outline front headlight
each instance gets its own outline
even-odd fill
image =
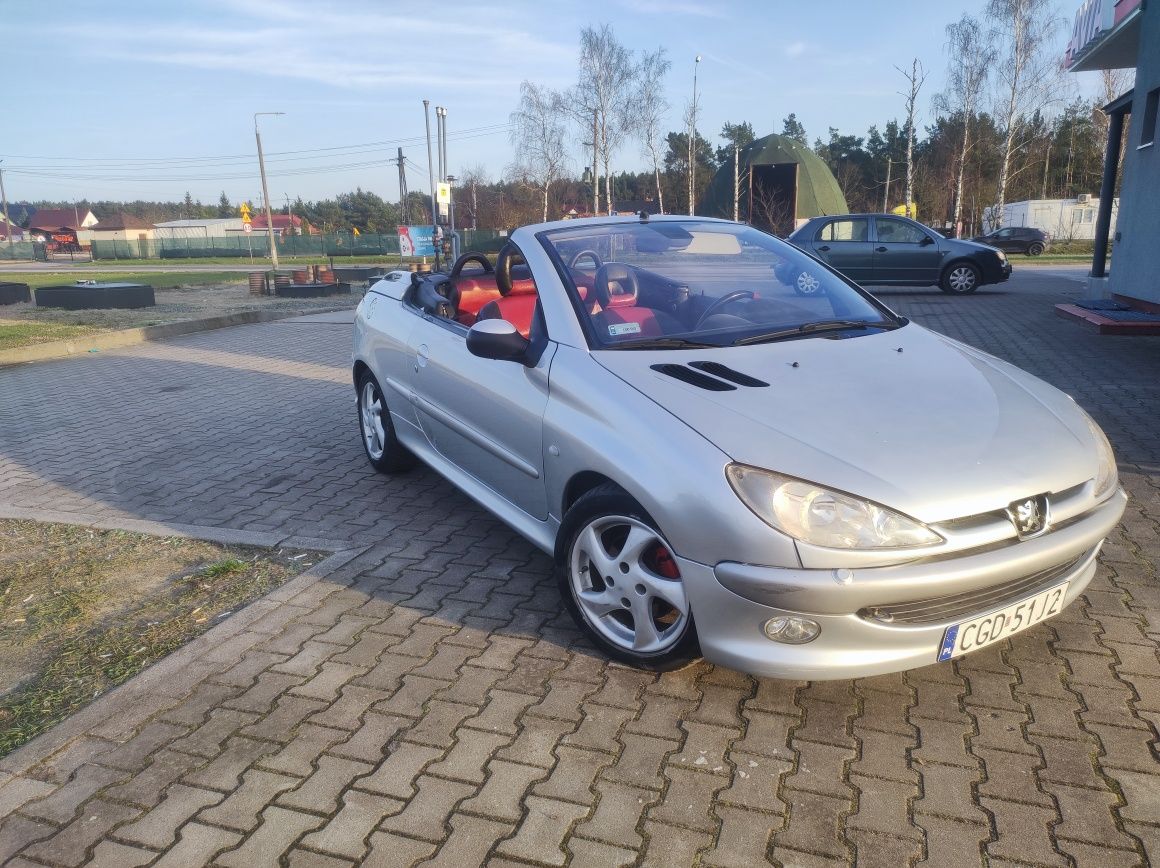
[[[1118,470],[1115,456],[1109,441],[1099,425],[1085,412],[1085,419],[1093,438],[1096,442],[1099,455],[1099,461],[1094,488],[1094,494],[1097,499],[1101,499],[1112,492],[1118,483]]]
[[[845,549],[875,549],[926,546],[941,542],[942,538],[923,524],[878,504],[800,480],[741,464],[730,464],[726,469],[727,478],[740,499],[763,521],[793,538],[816,546]]]

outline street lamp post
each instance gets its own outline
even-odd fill
[[[277,116],[284,115],[284,112],[256,112],[254,116],[254,124],[262,186],[263,199],[267,222],[268,239],[272,266],[273,271],[277,271],[279,265],[274,233],[271,208],[264,162],[264,158],[257,117],[262,116]]]
[[[692,104],[688,154],[689,170],[689,216],[694,215],[694,203],[696,184],[695,149],[697,102],[697,74],[702,55],[695,56]]]

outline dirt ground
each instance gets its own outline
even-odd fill
[[[200,634],[224,617],[273,589],[320,559],[318,552],[226,546],[195,540],[14,520],[0,520],[0,757],[96,697]]]
[[[285,298],[251,295],[246,282],[226,282],[202,285],[155,288],[156,306],[148,308],[68,311],[50,308],[39,308],[25,302],[0,308],[0,349],[22,346],[110,330],[156,325],[252,310],[295,311],[311,312],[356,306],[363,294],[362,284],[354,284],[350,294],[313,298]]]

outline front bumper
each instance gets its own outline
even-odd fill
[[[990,589],[1043,575],[1043,582],[1025,590],[1028,598],[1044,586],[1069,582],[1065,606],[1082,593],[1096,572],[1098,550],[1125,510],[1127,495],[1120,491],[1075,522],[1037,538],[979,552],[892,566],[850,570],[790,569],[725,562],[712,566],[678,558],[695,619],[703,655],[711,662],[761,676],[825,680],[854,678],[904,670],[935,663],[946,627],[1005,607],[1009,600],[918,622],[885,623],[866,614],[884,604],[975,594],[984,599]],[[768,640],[761,629],[768,619],[785,614],[806,614],[822,626],[818,639],[803,645],[790,645]]]
[[[1000,262],[994,262],[984,268],[987,275],[985,283],[998,283],[1007,281],[1010,277],[1012,273],[1012,266],[1009,259],[1005,259]]]

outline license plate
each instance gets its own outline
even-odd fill
[[[1069,582],[1064,582],[1023,601],[1000,610],[947,628],[937,658],[941,662],[976,650],[1011,636],[1059,613],[1062,609]]]

